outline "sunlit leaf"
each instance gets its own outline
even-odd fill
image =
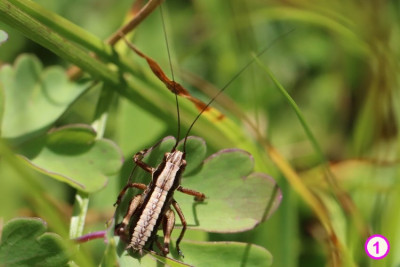
[[[175,195],[175,199],[179,202],[189,226],[194,228],[212,232],[235,232],[248,230],[253,228],[262,221],[268,218],[278,208],[282,196],[281,192],[274,179],[263,173],[252,173],[254,165],[253,159],[250,154],[242,150],[236,149],[227,149],[218,152],[210,156],[204,161],[200,171],[193,175],[185,176],[182,181],[182,186],[202,192],[206,195],[207,199],[203,202],[188,201],[193,198],[178,192]],[[189,149],[187,153],[189,156],[191,152]],[[191,162],[188,159],[188,166]]]
[[[191,266],[260,266],[271,266],[273,258],[270,252],[264,248],[256,245],[237,242],[203,242],[183,241],[181,244],[181,248],[184,253],[184,257],[183,258],[178,255],[175,248],[172,245],[171,253],[166,257],[161,256],[153,252],[147,252],[142,256],[138,255],[124,249],[126,247],[120,241],[118,262],[120,267],[129,266],[157,266],[161,263],[167,264],[167,266],[174,266],[178,267]]]
[[[185,254],[184,262],[197,267],[216,266],[270,266],[272,263],[272,256],[268,250],[257,245],[235,242],[182,242],[181,247]]]
[[[74,83],[69,81],[63,69],[59,67],[51,67],[44,70],[41,63],[36,57],[29,55],[23,55],[18,58],[13,66],[6,65],[1,68],[0,73],[0,82],[3,86],[5,102],[3,118],[1,127],[2,137],[12,139],[25,140],[31,135],[37,135],[44,132],[49,129],[52,125],[65,111],[84,91],[87,85]]]
[[[24,160],[31,166],[37,170],[51,177],[61,181],[67,183],[73,187],[85,192],[94,192],[104,187],[107,182],[107,176],[116,173],[120,168],[122,164],[122,157],[119,149],[112,141],[105,139],[96,139],[96,134],[93,129],[88,126],[82,125],[70,125],[70,126],[57,129],[45,135],[26,143],[19,152]]]

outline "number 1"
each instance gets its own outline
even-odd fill
[[[375,242],[373,245],[375,248],[376,246],[376,254],[379,254],[379,241]]]

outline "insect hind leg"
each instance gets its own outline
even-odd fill
[[[117,235],[123,238],[125,236],[128,224],[129,224],[130,219],[140,204],[140,203],[142,199],[142,195],[140,193],[133,198],[131,199],[128,210],[123,219],[122,222],[116,225],[114,231],[115,235]]]
[[[140,183],[129,183],[122,189],[117,198],[117,201],[112,205],[116,206],[119,205],[122,199],[126,192],[129,188],[135,188],[143,190],[146,190],[147,188],[148,187],[144,184]]]
[[[179,245],[185,233],[187,227],[187,223],[183,213],[179,205],[174,198],[172,201],[172,204],[179,216],[182,224],[182,229],[180,234],[176,242],[176,247],[178,251],[179,255],[180,255],[183,257],[184,257]]]
[[[175,215],[172,209],[169,208],[164,215],[162,225],[163,223],[164,242],[164,246],[160,249],[164,255],[165,256],[169,253],[169,249],[170,241],[171,234],[174,228],[175,222]]]
[[[188,195],[194,196],[196,201],[203,201],[206,197],[203,193],[190,189],[185,188],[181,186],[180,186],[176,189],[179,191]]]

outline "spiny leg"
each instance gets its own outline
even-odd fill
[[[154,168],[153,168],[142,161],[143,157],[144,157],[148,150],[149,149],[145,149],[135,154],[133,157],[135,164],[144,170],[148,172],[153,173],[154,172]],[[122,189],[118,196],[116,203],[114,203],[114,206],[119,205],[121,201],[127,190],[128,189],[134,187],[142,190],[146,190],[147,188],[148,187],[144,184],[140,183],[129,183]],[[129,179],[128,181],[130,181],[131,175]],[[135,166],[134,170],[137,167]],[[133,172],[134,171],[132,171],[131,176]]]
[[[137,166],[138,166],[147,172],[151,173],[152,175],[156,169],[150,166],[146,163],[142,161],[145,155],[149,153],[159,146],[166,138],[162,138],[164,139],[159,140],[156,144],[151,147],[147,149],[145,149],[137,153],[133,156],[133,160]]]
[[[182,211],[178,203],[173,198],[172,203],[173,206],[177,212],[182,224],[182,229],[178,239],[177,238],[176,247],[177,249],[180,256],[184,257],[182,252],[180,249],[179,245],[183,237],[187,227],[187,223],[184,216]]]
[[[142,161],[143,157],[144,157],[148,150],[148,148],[137,153],[133,156],[133,160],[137,166],[138,166],[147,172],[152,173],[155,171],[155,168],[154,168],[150,166],[146,163]]]
[[[147,188],[148,187],[144,184],[138,183],[129,183],[122,189],[117,198],[117,201],[112,205],[115,206],[116,206],[120,204],[123,197],[128,189],[133,187],[136,188],[143,190],[146,190]],[[110,224],[112,220],[111,218],[107,223],[107,225],[111,225]],[[115,210],[113,217],[114,219],[117,211],[118,210]],[[131,203],[133,200],[132,198]],[[116,227],[115,228],[116,230]]]
[[[117,198],[117,200],[114,204],[114,206],[119,205],[122,199],[122,198],[125,194],[127,190],[127,189],[131,188],[135,188],[143,190],[147,189],[147,186],[145,184],[139,183],[132,183],[128,184],[122,189]]]
[[[156,143],[156,144],[149,148],[143,150],[137,153],[133,156],[133,160],[136,164],[136,165],[140,167],[144,170],[150,173],[154,173],[154,172],[156,169],[150,166],[141,160],[147,155],[147,154],[151,152],[160,145],[163,141],[167,139],[168,138],[164,138],[160,140]]]
[[[129,182],[136,167],[137,166],[141,167],[143,169],[148,172],[152,173],[154,172],[154,168],[153,168],[142,161],[143,157],[144,157],[148,150],[149,149],[146,149],[139,152],[134,155],[133,159],[136,165],[133,169],[129,178]],[[122,199],[126,192],[129,188],[135,188],[143,190],[147,190],[147,185],[143,184],[144,183],[128,183],[121,191],[118,196],[117,200],[114,204],[114,206],[119,205]]]
[[[114,231],[115,233],[115,235],[122,236],[125,232],[128,225],[131,217],[138,207],[139,206],[142,199],[142,195],[141,194],[137,194],[130,202],[129,207],[121,223],[117,224]]]
[[[203,193],[193,190],[185,188],[184,188],[181,186],[180,186],[176,189],[181,192],[189,195],[194,196],[196,201],[203,201],[206,197]]]
[[[175,223],[175,215],[172,209],[169,208],[164,215],[162,225],[163,225],[164,241],[164,245],[162,249],[161,250],[165,257],[169,252],[169,247],[171,234],[173,230]]]

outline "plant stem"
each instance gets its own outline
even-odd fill
[[[147,3],[129,22],[122,27],[107,40],[107,43],[113,45],[118,42],[121,38],[121,34],[126,35],[131,31],[142,21],[150,14],[161,4],[163,0],[149,0]]]
[[[73,208],[73,212],[70,223],[69,235],[70,239],[74,239],[79,237],[83,234],[83,230],[85,222],[85,218],[87,213],[89,201],[89,197],[88,194],[81,191],[78,191],[75,196],[75,200]]]
[[[53,12],[50,11],[38,4],[32,1],[22,0],[8,0],[13,4],[28,15],[60,35],[71,41],[76,43],[87,49],[96,53],[99,57],[104,58],[111,59],[114,55],[112,48],[104,43],[104,42],[91,33],[83,29],[75,24]]]
[[[96,138],[98,139],[103,138],[106,127],[109,110],[110,108],[115,95],[114,91],[105,84],[101,89],[100,95],[98,100],[94,117],[94,122],[93,120],[92,126],[95,130],[97,134]]]

